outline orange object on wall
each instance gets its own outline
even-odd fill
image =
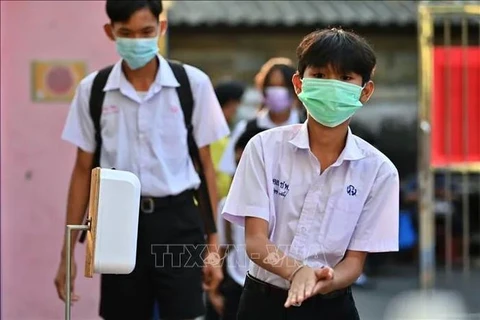
[[[431,166],[436,167],[445,167],[449,165],[462,165],[480,163],[480,47],[448,47],[435,47],[434,52],[434,72],[432,92],[432,143]],[[465,82],[464,75],[464,67],[467,75]]]
[[[51,101],[70,102],[74,96],[76,88],[81,80],[86,76],[86,67],[84,61],[34,61],[32,64],[32,97],[34,102],[47,102]]]

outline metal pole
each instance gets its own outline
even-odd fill
[[[67,250],[66,277],[65,286],[66,291],[65,314],[65,320],[71,320],[71,263],[72,265],[71,258],[72,251],[71,248],[71,232],[74,230],[89,230],[90,226],[88,225],[66,225],[66,242]]]
[[[430,141],[431,135],[431,92],[433,68],[432,53],[434,32],[432,16],[427,5],[420,4],[418,14],[419,65],[421,69],[419,76],[420,87],[419,108],[419,116],[418,141],[419,145],[418,172],[420,241],[420,285],[422,289],[433,289],[435,281],[435,236],[433,206],[433,173],[431,169],[431,149]]]

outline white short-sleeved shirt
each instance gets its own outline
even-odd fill
[[[250,260],[246,253],[245,240],[245,232],[244,227],[237,224],[230,224],[231,228],[231,236],[233,243],[231,244],[227,243],[226,234],[226,221],[222,218],[221,213],[225,203],[226,198],[223,198],[218,204],[219,217],[217,220],[217,224],[218,240],[220,245],[226,245],[230,246],[227,258],[227,271],[229,275],[238,285],[243,286],[245,281],[245,278],[247,274]]]
[[[259,134],[250,141],[244,151],[232,183],[223,211],[224,218],[240,225],[244,225],[244,217],[248,216],[261,218],[269,222],[269,238],[278,247],[288,255],[316,268],[326,265],[333,267],[339,263],[347,250],[370,252],[398,251],[399,205],[399,178],[397,170],[390,160],[375,148],[349,131],[345,148],[335,163],[320,174],[319,162],[310,150],[306,123],[270,129]],[[277,286],[288,288],[289,282],[267,271],[252,263],[249,270],[252,276]]]
[[[234,174],[236,169],[235,146],[236,143],[245,130],[248,122],[248,120],[242,120],[237,124],[233,130],[227,146],[221,158],[219,165],[219,171],[230,175]],[[290,116],[286,122],[280,124],[276,124],[272,122],[269,116],[268,109],[264,109],[260,111],[256,116],[257,125],[261,128],[269,129],[274,128],[280,126],[296,124],[300,123],[300,117],[299,112],[297,108],[293,108],[290,113]]]
[[[142,185],[142,195],[159,197],[178,194],[188,189],[197,188],[200,182],[188,152],[186,129],[182,110],[176,90],[179,85],[167,61],[159,55],[159,68],[155,80],[147,92],[137,92],[122,72],[121,61],[115,64],[104,88],[105,96],[101,118],[102,149],[100,163],[101,167],[115,167],[116,169],[130,171],[138,176]],[[184,65],[192,89],[194,108],[192,116],[193,134],[199,148],[206,146],[228,135],[229,129],[209,78],[204,72],[192,66]],[[96,144],[93,124],[89,111],[89,101],[92,85],[97,72],[94,72],[81,81],[71,105],[62,136],[62,138],[87,152],[94,153]]]

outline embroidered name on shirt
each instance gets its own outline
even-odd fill
[[[281,196],[284,198],[285,198],[289,191],[289,185],[287,182],[278,180],[279,179],[274,179],[272,180],[274,187],[274,194],[277,195]]]
[[[170,106],[170,112],[175,113],[177,113],[180,109],[179,107],[175,106]]]
[[[109,106],[104,106],[102,110],[102,114],[107,114],[118,113],[119,111],[118,107],[113,105]]]

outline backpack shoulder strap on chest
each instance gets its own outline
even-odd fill
[[[113,67],[113,65],[100,70],[94,78],[90,94],[89,104],[89,108],[90,116],[92,120],[94,128],[94,135],[96,143],[96,147],[95,151],[92,165],[92,169],[100,166],[100,157],[102,142],[100,122],[105,94],[103,90]],[[86,238],[87,233],[85,230],[80,233],[79,242],[82,243],[84,242]]]
[[[95,77],[92,85],[90,97],[89,102],[89,109],[91,118],[93,122],[95,134],[96,148],[94,155],[93,168],[100,166],[100,154],[102,143],[101,131],[100,124],[100,120],[102,112],[104,99],[105,95],[104,88],[111,72],[114,66],[109,66],[99,71]]]
[[[259,128],[257,122],[257,118],[252,118],[254,119],[249,120],[246,125],[245,132],[249,132],[258,130]]]
[[[192,117],[194,105],[194,101],[192,92],[190,82],[185,70],[184,66],[180,63],[176,61],[169,60],[168,62],[173,72],[175,77],[180,85],[177,89],[178,96],[184,116],[185,120],[185,124],[189,133],[193,129],[192,122]]]

